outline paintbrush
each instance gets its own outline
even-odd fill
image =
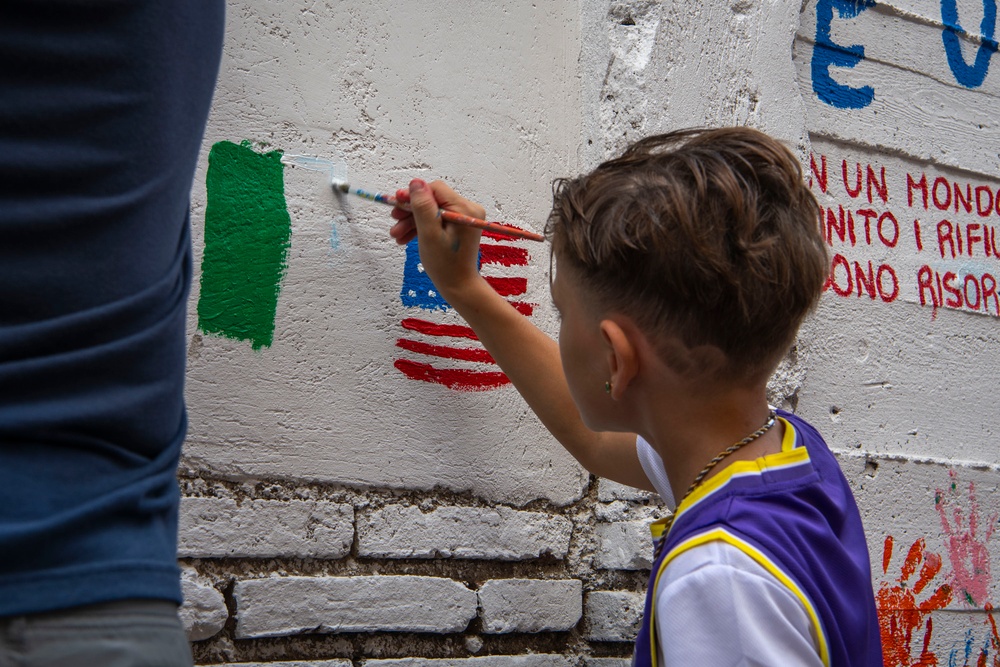
[[[514,237],[527,239],[541,242],[546,239],[543,235],[528,231],[503,223],[483,220],[445,209],[439,209],[439,216],[447,222],[477,228],[482,230]],[[367,200],[393,206],[407,210],[411,210],[409,203],[399,201],[395,196],[377,192],[372,192],[359,188],[352,187],[348,182],[334,176],[330,181],[335,191],[347,194],[351,194]]]

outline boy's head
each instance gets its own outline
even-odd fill
[[[556,181],[553,210],[547,227],[558,261],[570,263],[599,309],[628,315],[655,344],[669,335],[680,339],[688,349],[712,345],[725,353],[726,363],[715,371],[739,379],[758,379],[769,374],[793,341],[801,321],[817,301],[828,272],[827,250],[818,227],[818,207],[793,154],[778,141],[748,127],[711,130],[684,130],[646,138],[584,176]],[[687,363],[664,351],[665,360],[673,365]]]

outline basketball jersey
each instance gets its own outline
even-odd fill
[[[812,624],[821,660],[825,666],[882,666],[880,638],[867,547],[859,513],[846,479],[822,438],[808,423],[789,413],[777,411],[786,428],[781,451],[755,460],[735,462],[699,486],[677,509],[673,525],[665,536],[662,521],[652,525],[657,547],[647,594],[643,623],[636,641],[634,660],[635,667],[657,667],[656,604],[656,589],[662,572],[683,552],[717,540],[741,550],[769,572],[803,603]]]

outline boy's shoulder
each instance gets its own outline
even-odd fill
[[[680,507],[669,537],[668,549],[693,536],[705,541],[703,534],[721,528],[730,534],[747,536],[753,542],[764,543],[777,542],[790,551],[800,552],[828,541],[839,542],[849,536],[851,543],[864,540],[860,516],[849,485],[835,457],[818,431],[802,418],[784,411],[776,411],[786,425],[781,451],[753,461],[734,462],[704,484]]]
[[[828,483],[835,483],[841,487],[848,488],[847,481],[834,454],[823,435],[808,421],[804,418],[788,411],[777,409],[775,414],[793,427],[796,440],[796,444],[806,451],[810,463],[824,481]]]
[[[702,562],[726,571],[726,563],[736,558],[758,566],[757,572],[765,571],[773,580],[802,602],[821,641],[825,664],[874,664],[865,660],[880,654],[869,555],[861,517],[848,484],[836,460],[817,430],[803,419],[786,412],[778,412],[788,425],[782,451],[755,462],[737,462],[711,480],[724,479],[713,489],[709,489],[702,502],[683,509],[674,522],[654,570],[666,572],[676,563]],[[868,638],[856,647],[851,642],[857,637]]]

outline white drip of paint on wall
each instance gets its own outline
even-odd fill
[[[284,154],[281,158],[281,163],[285,165],[297,167],[312,171],[328,174],[331,180],[347,180],[347,166],[345,161],[341,158],[334,160],[318,157],[295,154]]]
[[[327,174],[329,183],[347,180],[347,164],[340,156],[335,160],[319,157],[296,154],[282,154],[281,163],[288,166],[298,167],[307,170]],[[338,218],[342,221],[347,221],[342,215],[330,221],[331,228],[330,235],[330,248],[335,251],[340,248],[340,239],[336,223]]]
[[[332,250],[338,250],[340,246],[340,241],[335,218],[329,223],[331,224],[330,241],[330,245]]]

